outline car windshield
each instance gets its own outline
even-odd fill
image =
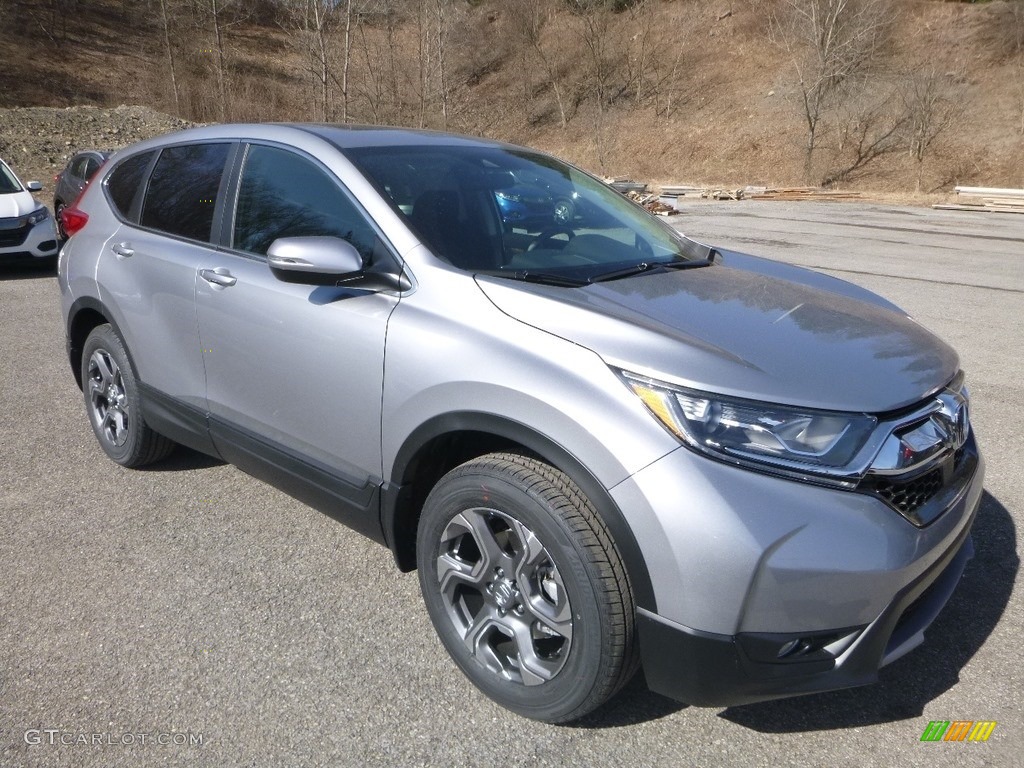
[[[466,271],[561,285],[579,285],[651,271],[707,264],[711,253],[593,177],[548,156],[516,148],[430,145],[350,148],[345,152],[435,254]]]
[[[7,194],[20,192],[22,189],[21,185],[11,170],[0,160],[0,194]]]

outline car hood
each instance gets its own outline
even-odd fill
[[[14,193],[0,194],[0,219],[7,218],[16,218],[30,213],[40,206],[30,192],[24,190]]]
[[[573,289],[478,276],[478,285],[500,310],[523,322],[594,350],[610,365],[685,386],[728,395],[813,408],[880,413],[908,406],[939,390],[956,374],[960,360],[950,347],[889,303],[849,283],[808,271],[737,254],[726,254],[722,263],[687,270],[645,274]]]

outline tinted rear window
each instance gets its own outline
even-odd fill
[[[119,163],[107,178],[106,184],[111,201],[119,213],[126,218],[130,217],[131,208],[145,171],[155,152],[151,151],[135,155]]]
[[[208,241],[210,237],[216,199],[227,156],[231,145],[227,143],[195,144],[167,148],[162,151],[151,175],[141,218],[141,225],[195,240]]]

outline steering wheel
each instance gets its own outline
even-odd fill
[[[559,250],[563,249],[576,234],[569,226],[554,226],[543,230],[539,233],[533,242],[528,246],[527,251],[532,251],[541,248]],[[567,235],[567,240],[563,241],[554,239],[561,234]]]

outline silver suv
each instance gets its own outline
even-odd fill
[[[969,533],[982,493],[983,466],[968,420],[968,396],[955,352],[884,299],[832,277],[698,244],[578,169],[535,151],[488,141],[408,130],[299,125],[227,125],[196,129],[137,144],[115,155],[63,219],[70,236],[58,264],[69,359],[99,444],[114,461],[131,468],[160,460],[178,443],[231,462],[386,545],[403,571],[418,568],[424,601],[439,637],[456,664],[486,695],[519,714],[555,723],[579,718],[608,699],[642,666],[650,689],[694,704],[720,706],[870,683],[881,668],[915,647],[955,587],[973,550]],[[571,214],[516,221],[501,206],[524,176],[550,200],[572,200]]]

